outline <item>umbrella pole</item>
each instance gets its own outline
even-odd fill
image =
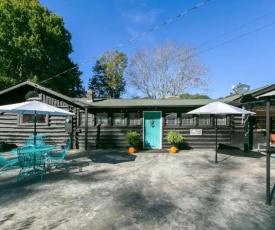
[[[35,110],[34,117],[34,147],[36,144],[36,112]],[[36,168],[35,170],[36,157],[36,154],[34,151],[33,155],[34,161],[33,169],[35,172]]]
[[[216,146],[214,147],[216,147],[215,162],[216,164],[218,162],[217,155],[217,149],[218,151],[217,142],[217,115],[215,115],[215,140]]]
[[[35,110],[34,117],[34,146],[36,143],[36,112]]]

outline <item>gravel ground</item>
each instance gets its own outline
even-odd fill
[[[71,169],[69,173],[59,170],[55,170],[45,176],[43,184],[39,182],[39,177],[28,178],[16,187],[16,178],[19,170],[13,170],[0,175],[0,230],[31,229],[127,229],[226,229],[275,229],[275,197],[274,193],[275,171],[275,158],[271,158],[271,174],[272,206],[265,205],[265,156],[256,152],[244,153],[238,150],[225,150],[219,154],[219,164],[213,164],[214,154],[213,150],[185,150],[176,154],[148,152],[142,152],[131,155],[122,152],[106,150],[107,151],[79,152],[69,152],[68,159],[84,162],[89,162],[89,166],[84,167],[82,173],[77,169]]]

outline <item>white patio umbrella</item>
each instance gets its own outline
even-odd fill
[[[213,102],[194,110],[191,111],[187,113],[190,114],[210,114],[215,115],[215,119],[216,137],[216,150],[215,161],[217,164],[217,115],[235,115],[239,114],[250,115],[256,114],[253,112],[249,112],[251,111],[246,110],[236,107],[232,106],[222,102],[216,101],[217,102]]]
[[[27,114],[34,115],[34,145],[36,142],[36,115],[39,114],[49,115],[60,116],[68,116],[75,115],[72,113],[67,111],[47,104],[39,101],[34,100],[30,100],[25,102],[19,103],[6,105],[0,106],[0,112],[9,113],[23,114]]]

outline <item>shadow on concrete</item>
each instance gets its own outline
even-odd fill
[[[77,151],[71,152],[69,151],[66,156],[65,159],[68,160],[72,160],[80,158],[88,158],[92,155],[94,155],[90,152],[92,151]]]
[[[140,153],[169,153],[169,150],[167,149],[141,149],[137,152]]]
[[[135,161],[136,157],[135,155],[125,154],[115,154],[107,153],[105,154],[101,153],[99,154],[95,154],[89,157],[88,157],[92,162],[96,163],[100,163],[117,164],[127,162]]]
[[[219,148],[218,153],[227,155],[232,156],[239,157],[237,156],[243,157],[254,158],[258,158],[265,157],[265,155],[257,151],[251,151],[245,152],[241,149],[237,148],[239,149],[235,148],[237,149],[220,149]]]
[[[0,219],[0,226],[6,222],[6,221],[10,221],[15,214],[13,213],[9,214],[7,214],[2,217],[2,219]]]
[[[275,198],[274,194],[275,196],[275,184],[274,184],[272,189],[271,192],[270,199],[271,197],[271,202],[274,202],[275,204],[274,198]]]
[[[120,204],[119,206],[126,212],[132,213],[132,217],[137,220],[141,223],[145,224],[151,222],[162,222],[166,221],[167,217],[170,214],[176,211],[177,207],[169,200],[165,199],[162,196],[166,194],[159,193],[156,197],[156,195],[150,195],[148,194],[144,195],[141,189],[136,190],[136,188],[130,188],[128,189],[118,190],[114,200]],[[117,226],[122,229],[127,226],[122,226]]]

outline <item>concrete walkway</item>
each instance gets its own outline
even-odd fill
[[[176,154],[143,152],[131,155],[113,150],[81,152],[70,151],[67,159],[76,161],[89,162],[89,166],[83,168],[82,173],[77,169],[73,169],[68,173],[57,170],[47,174],[43,183],[39,183],[39,176],[25,180],[21,187],[16,187],[17,169],[0,175],[0,230],[21,229],[120,229],[214,229],[275,229],[275,198],[273,185],[275,181],[275,158],[271,159],[272,206],[265,205],[265,156],[256,152],[244,153],[238,150],[226,150],[219,154],[219,164],[214,164],[214,150],[185,150]]]

